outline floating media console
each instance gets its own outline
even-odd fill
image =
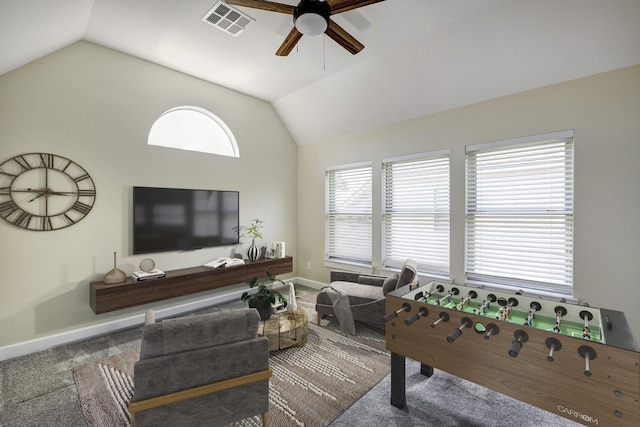
[[[203,266],[166,271],[166,277],[141,281],[137,281],[129,277],[126,282],[115,284],[105,284],[101,282],[91,282],[90,287],[90,304],[94,312],[98,314],[122,309],[219,288],[248,281],[253,277],[266,277],[265,270],[269,270],[274,275],[289,273],[293,271],[293,264],[292,257],[288,256],[283,258],[273,259],[262,259],[255,261],[247,261],[242,265],[232,266],[214,269]]]

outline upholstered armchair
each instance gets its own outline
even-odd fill
[[[384,330],[385,296],[388,292],[417,281],[417,266],[415,260],[406,260],[400,273],[388,276],[370,275],[348,272],[330,271],[330,286],[322,289],[318,294],[316,302],[317,324],[320,325],[321,319],[326,316],[336,316],[336,306],[335,297],[332,301],[331,292],[346,295],[351,312],[354,321],[358,321]]]
[[[220,426],[260,414],[264,426],[268,426],[268,384],[271,373],[268,358],[268,340],[264,337],[257,337],[259,315],[255,309],[238,309],[164,320],[155,323],[153,311],[148,312],[146,322],[143,327],[140,360],[134,364],[134,396],[128,407],[134,427],[155,426]]]

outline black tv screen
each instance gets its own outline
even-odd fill
[[[190,250],[209,247],[239,244],[239,234],[237,228],[239,224],[239,193],[235,191],[223,191],[141,187],[133,187],[133,254],[138,254],[169,251]]]

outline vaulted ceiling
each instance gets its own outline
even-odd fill
[[[121,51],[270,102],[298,144],[306,144],[485,100],[640,63],[640,0],[386,0],[331,17],[366,47],[354,56],[326,36],[304,37],[287,57],[279,57],[274,54],[292,27],[292,17],[282,13],[238,7],[254,19],[241,35],[234,37],[201,20],[218,0],[0,0],[0,75],[75,42],[84,40]],[[298,0],[272,0],[295,6]]]

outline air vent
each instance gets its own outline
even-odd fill
[[[221,0],[219,0],[212,8],[202,19],[203,21],[208,23],[223,31],[236,37],[243,32],[248,24],[255,20],[255,19]]]

